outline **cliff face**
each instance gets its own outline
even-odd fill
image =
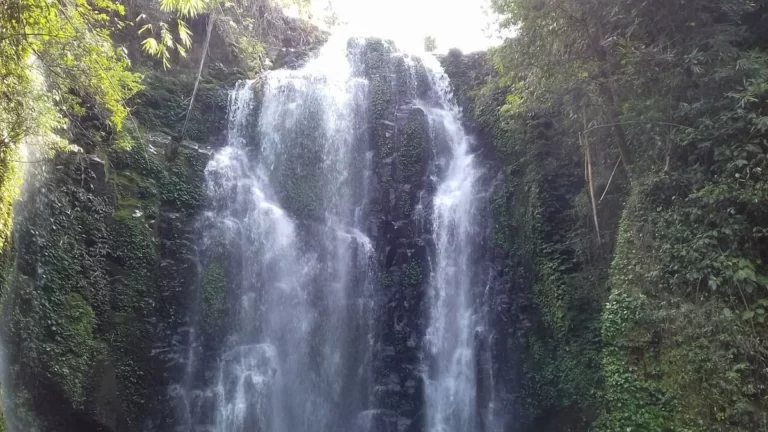
[[[173,160],[165,160],[163,147],[171,141],[165,135],[149,134],[146,148],[138,146],[130,151],[116,150],[97,155],[61,154],[44,170],[28,179],[18,211],[15,239],[17,262],[4,298],[9,371],[5,381],[10,402],[9,423],[25,430],[98,430],[96,426],[116,430],[135,430],[141,425],[153,398],[163,393],[164,371],[151,354],[155,345],[181,315],[180,287],[188,286],[189,269],[195,266],[189,261],[188,220],[202,203],[201,174],[206,155],[185,147]]]
[[[220,353],[232,333],[241,290],[247,289],[241,256],[228,244],[202,246],[200,215],[212,206],[205,188],[204,170],[214,150],[226,143],[228,94],[245,75],[233,65],[212,63],[203,76],[187,139],[177,144],[185,97],[191,90],[195,75],[150,72],[134,113],[138,127],[107,138],[96,127],[78,136],[89,153],[64,153],[30,173],[17,213],[14,242],[16,261],[4,274],[7,365],[11,365],[4,380],[9,398],[9,423],[24,430],[103,431],[169,430],[190,421],[180,404],[189,403],[189,390],[213,386]],[[571,211],[584,185],[580,162],[564,158],[556,128],[545,115],[532,115],[516,130],[500,129],[493,110],[483,111],[479,90],[491,72],[483,55],[462,56],[455,51],[442,60],[475,141],[473,148],[483,169],[478,241],[471,271],[483,275],[484,284],[474,287],[487,321],[475,337],[478,408],[486,430],[535,430],[588,424],[597,409],[591,396],[599,384],[599,316],[604,294],[586,291],[580,281],[587,277],[604,284],[610,249],[585,259],[584,251],[562,239],[579,237],[574,227],[589,232],[589,221],[574,219]],[[349,45],[368,84],[366,122],[355,159],[372,171],[363,193],[369,201],[364,226],[373,243],[377,292],[373,299],[373,346],[371,361],[370,392],[360,406],[367,407],[371,431],[423,431],[426,424],[424,350],[430,278],[435,257],[431,208],[436,188],[435,166],[441,155],[435,152],[433,129],[417,100],[426,96],[431,83],[422,64],[411,65],[383,40]],[[277,192],[287,211],[300,222],[310,237],[321,212],[317,190],[320,173],[307,171],[321,155],[300,151],[284,166]],[[257,127],[262,89],[256,84],[251,127]],[[210,422],[215,414],[202,404],[196,421]]]
[[[231,169],[249,171],[247,180],[211,193],[227,173],[204,170],[232,139],[229,97],[243,79],[262,71],[265,53],[276,68],[296,68],[324,37],[280,18],[282,37],[264,46],[232,43],[216,32],[184,137],[180,137],[200,58],[199,42],[177,70],[164,71],[141,55],[132,29],[116,35],[144,75],[146,88],[131,101],[135,107],[127,127],[117,134],[88,113],[78,117],[66,132],[78,151],[60,151],[44,161],[30,160],[22,199],[16,205],[13,242],[6,242],[12,183],[3,181],[0,264],[6,419],[14,431],[167,431],[203,427],[233,419],[243,430],[264,425],[267,402],[278,400],[292,407],[282,413],[283,430],[313,429],[415,432],[452,424],[446,430],[472,431],[627,430],[766,431],[765,307],[766,270],[765,125],[764,55],[746,55],[732,65],[706,71],[705,78],[691,79],[686,70],[667,87],[681,90],[681,111],[672,118],[681,123],[647,121],[643,95],[627,92],[623,104],[610,104],[610,117],[623,109],[637,144],[631,184],[597,101],[590,109],[601,134],[586,143],[586,108],[554,100],[528,101],[526,111],[484,52],[467,55],[455,51],[440,59],[462,110],[466,140],[479,175],[465,226],[436,227],[433,211],[452,151],[446,150],[448,131],[435,126],[434,73],[384,40],[351,41],[344,52],[354,58],[351,76],[355,92],[324,93],[329,74],[290,76],[271,94],[276,128],[265,134],[259,121],[268,91],[265,80],[249,82],[246,125],[236,133],[246,142]],[[468,251],[460,265],[446,266],[453,278],[471,280],[472,318],[447,386],[436,386],[442,346],[429,346],[439,261],[438,228],[443,228],[448,245]],[[278,376],[273,341],[305,343],[281,396],[254,389]],[[264,208],[264,217],[286,224],[224,238],[208,235],[217,221],[237,225]],[[267,261],[278,234],[290,233],[292,252]],[[343,128],[325,137],[323,109],[330,105]],[[647,79],[644,69],[622,61],[615,65],[634,83]],[[274,175],[269,189],[254,191],[246,204],[231,201],[241,192]],[[282,289],[299,279],[310,294],[298,299],[266,288]],[[228,375],[256,377],[236,395]],[[0,176],[9,179],[9,154],[0,155]],[[365,94],[350,112],[343,96]],[[353,142],[341,159],[325,152]],[[206,20],[190,20],[199,40]],[[295,127],[281,123],[286,115],[300,113]],[[435,388],[449,392],[467,382],[473,385],[437,398]],[[358,297],[343,291],[354,285],[368,290]],[[265,156],[263,138],[279,152]],[[431,417],[437,404],[451,414]],[[458,246],[460,229],[473,237]]]
[[[413,106],[413,99],[419,90],[418,75],[414,81],[403,59],[393,60],[391,48],[381,41],[374,41],[365,45],[363,53],[365,73],[370,82],[369,126],[371,147],[374,151],[371,224],[375,229],[373,239],[376,249],[381,280],[381,292],[378,307],[374,371],[375,405],[383,410],[376,419],[377,430],[387,430],[400,421],[406,421],[413,430],[420,430],[424,424],[423,385],[419,368],[419,342],[425,329],[423,314],[426,287],[428,283],[428,245],[431,233],[424,228],[430,216],[424,212],[429,208],[430,191],[436,186],[428,177],[428,167],[432,156],[428,146],[427,118],[421,110]]]
[[[116,135],[105,134],[95,122],[73,136],[85,152],[57,154],[55,158],[30,170],[16,213],[13,256],[3,274],[7,413],[7,421],[14,430],[101,431],[173,430],[181,425],[212,424],[218,415],[210,393],[221,378],[222,355],[241,326],[233,319],[243,308],[241,295],[261,283],[251,278],[247,252],[228,240],[206,234],[210,220],[204,215],[222,204],[206,190],[205,168],[215,151],[228,143],[228,96],[245,74],[230,60],[208,64],[201,82],[186,138],[179,143],[185,103],[194,83],[194,71],[185,68],[176,74],[147,69],[145,89],[136,96],[135,123]],[[435,271],[436,251],[432,209],[439,175],[450,155],[437,144],[444,140],[419,102],[430,98],[435,86],[421,61],[398,54],[390,42],[374,39],[350,41],[348,54],[354,57],[355,75],[365,80],[364,124],[360,124],[348,173],[367,171],[365,182],[352,188],[364,207],[360,228],[371,240],[373,263],[369,274],[374,291],[368,300],[371,328],[348,328],[350,343],[370,345],[370,352],[351,355],[349,367],[368,367],[361,382],[342,391],[360,393],[360,400],[347,408],[349,418],[362,417],[369,431],[423,431],[427,426],[426,334],[429,324],[430,275]],[[530,325],[527,256],[509,254],[498,224],[499,196],[507,181],[491,140],[474,119],[466,118],[477,139],[471,144],[481,171],[471,266],[461,270],[481,281],[472,287],[476,314],[484,317],[473,335],[477,430],[524,431],[525,336]],[[283,208],[295,219],[305,245],[323,242],[322,171],[310,116],[303,128],[290,132],[294,138],[281,164],[275,192]],[[258,132],[264,81],[251,83],[254,104],[246,122],[249,155],[258,157],[260,136]],[[466,106],[474,77],[454,76],[457,100]],[[279,51],[280,63],[298,67],[305,48]],[[334,284],[320,275],[320,284]],[[461,66],[462,74],[475,69]]]
[[[437,260],[435,219],[434,215],[436,190],[449,155],[441,144],[440,128],[432,124],[421,101],[428,100],[432,84],[423,64],[395,54],[391,46],[381,40],[368,40],[362,50],[364,74],[369,83],[369,147],[373,153],[369,225],[378,261],[380,279],[377,294],[374,342],[373,418],[375,431],[419,431],[427,429],[430,394],[426,388],[430,368],[426,345],[430,316],[429,309],[435,295],[433,281]],[[505,273],[498,258],[500,251],[490,240],[493,230],[491,203],[492,192],[498,186],[497,167],[488,141],[476,134],[479,139],[472,138],[471,151],[481,156],[476,160],[483,174],[478,181],[478,206],[475,210],[473,231],[475,235],[470,267],[460,269],[460,274],[471,274],[478,283],[471,287],[471,295],[475,300],[475,314],[485,317],[473,334],[474,370],[466,373],[475,374],[477,423],[471,426],[475,430],[521,431],[521,371],[517,360],[522,351],[522,336],[527,326],[524,319],[512,319],[528,304],[525,295],[512,288],[511,275]],[[463,94],[456,93],[460,103]]]

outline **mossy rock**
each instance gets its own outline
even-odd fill
[[[196,71],[184,70],[175,74],[159,71],[147,71],[145,75],[146,87],[134,97],[137,107],[134,114],[138,121],[147,129],[167,134],[176,137],[180,135],[185,122],[189,105],[188,101],[192,94],[197,76]],[[215,63],[207,67],[199,84],[195,100],[189,115],[185,137],[197,142],[205,142],[226,130],[228,99],[228,89],[232,89],[238,80],[248,78],[243,71],[236,69],[227,69]]]
[[[227,294],[229,285],[225,268],[220,262],[213,261],[206,269],[203,275],[202,288],[202,306],[201,317],[203,326],[202,328],[204,333],[207,338],[222,338],[221,332],[225,326],[228,316],[228,305]]]
[[[428,159],[428,133],[429,129],[428,120],[425,113],[420,109],[412,109],[406,121],[402,135],[400,148],[397,154],[397,182],[404,184],[413,184],[420,180],[426,167]]]

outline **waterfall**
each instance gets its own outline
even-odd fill
[[[230,96],[228,145],[215,153],[205,171],[212,208],[202,221],[204,235],[203,256],[214,256],[223,249],[239,263],[228,266],[239,270],[236,314],[231,335],[223,348],[214,385],[201,394],[211,400],[195,403],[195,407],[213,406],[209,413],[189,413],[198,427],[217,432],[254,431],[326,431],[347,430],[366,403],[370,360],[370,311],[373,274],[371,240],[361,231],[370,167],[366,165],[367,143],[362,137],[366,113],[367,81],[352,75],[352,66],[344,48],[331,46],[300,71],[275,71],[266,76],[256,117],[255,82],[240,82]]]
[[[190,347],[183,391],[182,431],[238,432],[253,431],[284,432],[392,432],[399,431],[462,432],[479,430],[478,394],[475,339],[483,321],[481,299],[483,288],[472,268],[478,237],[476,221],[478,169],[446,76],[434,56],[415,56],[398,52],[389,42],[334,38],[301,69],[272,71],[258,81],[241,81],[230,94],[228,144],[214,153],[206,169],[210,207],[201,220],[201,267],[226,275],[229,309],[225,339],[209,337],[205,347]],[[201,307],[194,335],[203,333],[211,305]],[[217,304],[208,293],[203,291],[201,303]]]
[[[427,424],[429,432],[467,432],[479,430],[481,424],[477,416],[475,333],[482,320],[477,313],[483,309],[475,304],[473,293],[479,283],[473,270],[473,248],[477,240],[476,219],[477,195],[476,184],[480,174],[471,151],[471,140],[461,124],[460,111],[453,100],[448,79],[437,64],[426,62],[431,72],[434,94],[430,105],[424,107],[434,134],[438,134],[442,138],[435,141],[444,147],[439,151],[445,152],[445,159],[438,162],[441,166],[439,183],[434,197],[432,218],[435,248],[435,260],[430,289],[429,322],[426,338],[429,357],[426,393],[427,409]]]

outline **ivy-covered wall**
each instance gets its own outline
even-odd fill
[[[207,154],[182,145],[171,158],[165,157],[171,142],[166,135],[131,132],[117,134],[98,154],[59,153],[52,162],[40,164],[28,178],[21,200],[16,207],[15,265],[8,269],[3,286],[4,339],[9,368],[4,384],[13,415],[8,417],[18,430],[94,430],[96,424],[115,431],[139,430],[148,414],[152,398],[163,393],[164,380],[153,372],[152,348],[164,336],[158,332],[158,322],[168,323],[169,314],[182,314],[181,303],[174,301],[173,312],[164,309],[171,287],[166,285],[164,256],[174,258],[174,266],[179,267],[185,248],[176,251],[165,220],[192,217],[202,206],[204,196],[202,178]],[[174,268],[169,271],[177,276],[185,269]]]

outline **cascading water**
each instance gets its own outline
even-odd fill
[[[204,254],[213,254],[220,243],[230,250],[229,255],[239,259],[240,281],[236,323],[219,361],[219,373],[213,388],[199,391],[189,416],[197,428],[219,432],[263,430],[281,432],[349,430],[358,412],[364,411],[369,385],[372,252],[371,242],[361,231],[369,170],[364,130],[367,82],[352,76],[352,65],[344,50],[331,46],[300,71],[276,71],[265,76],[259,119],[255,118],[254,82],[240,82],[230,96],[229,144],[215,154],[205,171],[213,207],[206,216]],[[201,407],[212,406],[206,413]]]
[[[473,267],[473,250],[477,242],[477,198],[476,183],[481,175],[470,149],[472,142],[461,124],[461,113],[453,99],[448,79],[434,58],[424,62],[429,72],[432,90],[428,99],[420,102],[428,117],[438,158],[437,167],[438,186],[433,198],[432,219],[435,247],[429,296],[429,323],[426,336],[427,358],[427,382],[426,389],[427,431],[432,432],[465,432],[482,430],[484,422],[478,418],[475,335],[483,320],[480,315],[484,309],[474,297],[478,282]]]
[[[473,260],[476,243],[476,185],[481,173],[471,154],[471,140],[465,133],[445,75],[434,57],[421,58],[398,53],[388,44],[334,38],[301,70],[270,72],[262,83],[240,82],[230,96],[228,144],[214,154],[206,170],[211,207],[201,222],[203,237],[201,251],[203,267],[225,266],[234,307],[229,336],[215,355],[215,373],[200,371],[205,360],[189,354],[182,430],[221,432],[267,431],[272,432],[398,431],[461,432],[487,430],[480,405],[489,399],[478,395],[475,337],[483,321]],[[204,386],[189,377],[207,375]],[[421,281],[419,259],[428,275]],[[424,152],[414,143],[424,136]]]

